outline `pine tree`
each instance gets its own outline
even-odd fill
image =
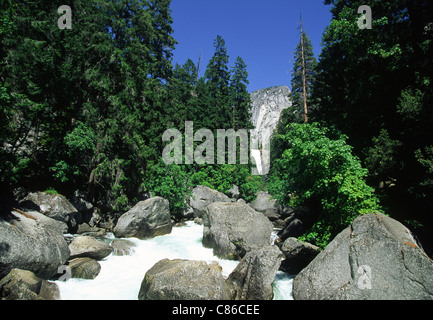
[[[218,35],[214,42],[215,53],[208,63],[205,75],[209,89],[209,93],[213,100],[213,105],[210,106],[208,114],[209,118],[209,122],[207,128],[211,129],[226,128],[230,127],[232,118],[231,105],[229,98],[229,93],[230,73],[228,67],[229,58],[225,44],[224,39]]]
[[[196,94],[195,92],[196,88],[196,75],[197,71],[194,62],[189,58],[183,66],[176,64],[173,72],[173,76],[168,84],[169,95],[170,99],[170,104],[168,107],[168,119],[165,121],[170,128],[177,128],[182,132],[184,128],[185,121],[194,121],[196,124],[196,119],[197,113],[192,111]]]
[[[300,39],[295,51],[295,58],[291,80],[292,90],[291,94],[292,106],[282,111],[281,115],[274,134],[271,141],[271,155],[272,161],[279,159],[288,146],[284,140],[279,139],[279,135],[285,135],[287,132],[287,126],[292,123],[306,123],[309,119],[308,115],[313,106],[311,95],[315,78],[317,63],[311,42],[304,29],[301,17],[300,24]]]
[[[250,95],[247,90],[247,85],[249,84],[248,77],[247,66],[241,57],[237,57],[234,65],[232,68],[231,84],[230,86],[231,92],[230,92],[232,104],[232,126],[235,130],[242,129],[251,129],[253,125],[252,126],[251,119],[251,112],[252,104]]]
[[[144,2],[147,9],[146,12],[152,17],[152,34],[149,47],[153,59],[151,65],[151,76],[154,78],[163,79],[167,79],[171,76],[172,70],[171,62],[173,54],[172,52],[175,48],[177,42],[172,35],[174,31],[172,27],[173,21],[170,8],[171,0],[147,0],[138,2]],[[136,19],[141,19],[141,15],[136,15]]]
[[[317,65],[317,61],[314,55],[312,44],[303,27],[302,17],[301,16],[299,30],[300,28],[300,41],[296,48],[294,65],[292,75],[292,95],[293,107],[301,113],[303,114],[304,122],[308,122],[309,107],[311,106],[311,92],[313,83],[315,76],[315,69]]]

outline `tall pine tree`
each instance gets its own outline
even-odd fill
[[[275,133],[271,141],[271,158],[276,160],[282,156],[282,154],[288,147],[284,140],[279,138],[287,133],[287,126],[291,123],[303,123],[308,122],[308,114],[314,106],[311,96],[316,73],[317,61],[314,55],[312,44],[304,29],[301,17],[300,24],[300,39],[295,51],[293,69],[291,83],[292,87],[292,91],[290,95],[292,102],[292,107],[283,110],[276,128]]]
[[[241,57],[237,57],[234,65],[232,68],[232,73],[230,87],[230,93],[232,105],[232,126],[234,130],[243,129],[252,129],[253,126],[251,122],[251,112],[252,104],[250,94],[248,93],[247,86],[249,83],[248,77],[247,66]]]
[[[209,106],[209,114],[208,112],[209,122],[207,128],[212,129],[228,128],[231,126],[232,112],[231,102],[229,98],[229,92],[230,74],[228,66],[229,58],[224,40],[219,34],[214,42],[215,51],[213,56],[210,60],[205,71],[205,76],[209,90],[213,105]]]
[[[312,87],[315,76],[315,70],[317,65],[317,61],[314,55],[312,44],[303,27],[302,17],[301,16],[299,30],[300,28],[300,40],[296,48],[291,84],[292,86],[292,96],[293,108],[303,115],[303,121],[308,123],[308,114],[311,107],[311,95]]]

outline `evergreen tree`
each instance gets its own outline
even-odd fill
[[[333,19],[323,35],[323,48],[318,66],[318,72],[314,86],[313,99],[319,107],[311,116],[327,125],[336,127],[349,137],[349,143],[354,146],[354,152],[358,155],[369,170],[369,182],[376,186],[390,212],[401,220],[417,220],[416,225],[433,226],[432,207],[431,171],[429,166],[432,162],[431,146],[433,146],[433,136],[430,131],[433,124],[433,92],[431,84],[433,77],[431,58],[433,54],[433,34],[431,26],[433,19],[433,4],[429,1],[406,0],[374,2],[370,4],[373,13],[372,30],[360,29],[358,25],[359,16],[358,9],[365,2],[354,0],[327,0],[326,4],[332,4]],[[431,237],[427,241],[433,243]]]
[[[241,57],[237,57],[234,65],[232,68],[232,72],[230,88],[231,89],[230,93],[232,104],[232,126],[235,130],[242,129],[252,129],[253,126],[251,122],[251,110],[252,106],[251,97],[247,90],[247,85],[249,84],[248,77],[247,67],[245,63]]]
[[[171,35],[170,1],[90,1],[76,0],[73,6],[72,29],[59,30],[56,23],[60,16],[57,12],[58,6],[50,1],[31,2],[24,5],[7,3],[1,15],[1,57],[0,72],[1,82],[0,98],[8,103],[7,115],[10,130],[2,143],[2,158],[8,161],[0,167],[4,184],[38,188],[56,187],[63,193],[71,192],[78,188],[87,190],[91,201],[100,200],[101,206],[108,205],[114,208],[124,207],[136,196],[147,168],[160,157],[162,146],[160,137],[165,129],[164,123],[168,94],[164,83],[171,74],[171,54],[175,41]]]
[[[291,83],[292,87],[292,91],[290,95],[292,102],[292,106],[282,111],[274,134],[271,140],[271,158],[273,162],[280,158],[284,152],[288,147],[286,140],[276,138],[276,135],[285,135],[287,132],[287,126],[292,123],[304,123],[308,122],[308,114],[314,106],[311,96],[316,73],[317,61],[314,55],[312,44],[303,27],[302,18],[300,19],[300,39],[295,51],[293,69]]]
[[[150,65],[150,73],[153,78],[166,79],[170,78],[172,71],[172,66],[171,61],[173,56],[172,52],[175,48],[177,41],[172,36],[174,31],[172,27],[173,21],[170,8],[171,0],[146,0],[140,5],[144,5],[147,9],[146,11],[152,19],[152,35],[150,38],[150,43],[149,47],[152,58],[152,62]],[[137,19],[141,19],[141,15],[135,15]]]
[[[206,127],[210,129],[221,129],[231,127],[232,112],[231,102],[229,98],[229,93],[230,73],[228,67],[229,58],[224,39],[218,35],[214,42],[215,53],[208,63],[205,73],[205,77],[207,80],[208,89],[213,103],[208,110],[209,122]]]
[[[293,106],[291,107],[303,115],[303,121],[308,123],[308,113],[311,106],[311,94],[313,83],[315,76],[315,71],[317,64],[316,57],[315,59],[312,44],[303,27],[302,17],[300,23],[300,41],[296,48],[291,84],[292,86],[292,100]]]
[[[184,65],[176,64],[173,72],[173,76],[170,80],[168,86],[170,101],[171,101],[169,106],[170,114],[167,120],[167,126],[171,128],[177,128],[182,132],[184,129],[185,121],[193,121],[197,125],[197,114],[194,110],[194,108],[196,97],[196,67],[194,63],[191,59],[188,59]]]

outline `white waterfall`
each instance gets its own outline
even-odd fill
[[[203,227],[192,222],[188,222],[186,226],[174,228],[171,234],[148,240],[128,239],[136,244],[135,253],[130,256],[115,256],[111,255],[99,263],[101,264],[101,273],[93,280],[71,279],[66,282],[56,281],[60,289],[61,299],[66,300],[137,300],[141,284],[146,272],[157,262],[165,258],[173,259],[203,260],[208,262],[217,261],[223,269],[224,276],[228,276],[237,265],[237,261],[222,260],[213,255],[212,249],[204,248],[202,242]],[[291,294],[292,279],[282,272],[278,272],[274,286],[274,293],[275,299],[286,300],[292,299]]]

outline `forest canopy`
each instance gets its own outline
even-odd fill
[[[244,200],[251,201],[259,189],[269,188],[282,205],[319,204],[322,215],[303,238],[325,244],[358,214],[379,209],[407,223],[426,235],[433,225],[433,63],[433,2],[424,0],[371,1],[373,16],[371,29],[360,29],[358,7],[367,4],[359,0],[324,0],[332,12],[332,20],[323,35],[321,55],[315,59],[307,27],[300,29],[300,43],[296,47],[291,83],[293,107],[284,111],[274,135],[270,176],[265,179],[251,176],[251,165],[165,165],[161,158],[164,147],[163,134],[169,127],[184,132],[186,121],[192,121],[197,129],[251,129],[251,98],[247,90],[248,80],[247,65],[241,57],[230,58],[224,39],[219,34],[213,39],[214,53],[207,65],[194,57],[183,64],[173,64],[173,53],[176,44],[169,0],[94,1],[78,0],[73,2],[73,25],[71,29],[58,29],[58,4],[45,0],[27,2],[6,0],[0,3],[0,182],[4,194],[23,187],[28,190],[49,190],[70,196],[76,189],[85,192],[87,199],[111,215],[123,213],[147,192],[170,198],[173,216],[180,215],[185,208],[185,199],[194,185],[203,184],[225,193],[236,183]]]

